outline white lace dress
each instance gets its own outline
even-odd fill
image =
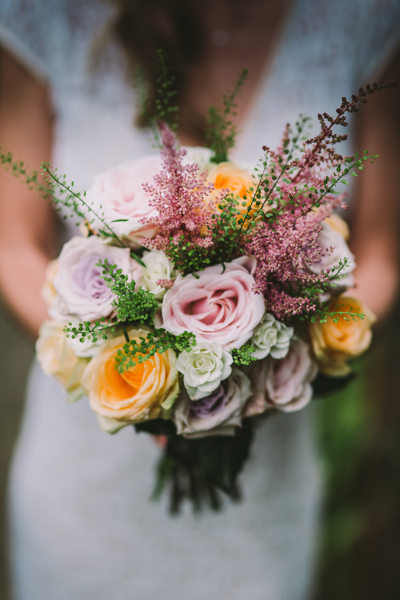
[[[259,430],[242,479],[244,502],[227,505],[222,513],[194,516],[188,508],[178,519],[169,516],[165,505],[148,502],[159,450],[149,437],[126,428],[113,437],[101,432],[85,398],[75,405],[67,405],[61,388],[34,366],[30,375],[24,419],[13,463],[10,485],[11,553],[15,600],[155,600],[161,598],[200,600],[306,600],[309,596],[315,557],[320,491],[312,425],[312,406],[297,414],[285,415],[269,420]],[[106,24],[110,11],[101,0],[0,0],[0,42],[40,78],[50,81],[56,117],[53,163],[74,180],[78,190],[89,187],[93,174],[125,160],[153,151],[146,134],[133,128],[133,92],[121,73],[122,56],[117,49],[111,50],[98,71],[90,74],[87,67],[93,35]],[[247,162],[258,160],[262,145],[276,146],[287,120],[294,122],[299,112],[315,116],[318,111],[334,111],[342,96],[350,94],[385,63],[398,42],[399,0],[295,0],[279,45],[257,94],[235,154]]]

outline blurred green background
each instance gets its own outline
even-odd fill
[[[354,364],[357,376],[347,389],[318,402],[318,433],[326,492],[323,513],[316,585],[312,600],[394,600],[400,598],[400,354],[399,346],[400,318],[396,309],[388,324],[375,335],[373,348],[366,357]],[[11,600],[7,571],[6,482],[11,454],[22,413],[25,380],[33,354],[33,343],[26,339],[6,310],[0,307],[0,412],[0,600]]]

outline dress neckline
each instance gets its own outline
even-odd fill
[[[239,157],[241,153],[241,138],[240,133],[248,135],[248,131],[255,123],[254,114],[258,111],[262,101],[268,81],[270,80],[275,64],[280,53],[287,35],[287,32],[294,13],[297,0],[290,0],[284,14],[281,18],[280,23],[276,32],[272,50],[268,53],[261,74],[253,92],[239,128],[239,133],[238,140],[233,153],[234,157]]]

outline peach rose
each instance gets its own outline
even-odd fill
[[[68,344],[64,329],[65,323],[59,321],[51,320],[44,322],[40,328],[39,337],[36,343],[36,351],[37,359],[45,374],[52,376],[55,379],[66,389],[69,402],[74,402],[84,395],[84,391],[81,384],[81,379],[89,359],[77,357]]]
[[[167,410],[171,408],[179,392],[179,384],[178,373],[175,367],[175,353],[170,349],[161,354],[156,354],[142,363],[136,365],[120,374],[116,367],[115,360],[118,350],[122,348],[126,342],[124,337],[120,336],[103,344],[94,356],[86,369],[82,380],[82,384],[89,398],[90,406],[97,415],[100,426],[105,432],[114,433],[125,426],[160,416],[163,408]],[[145,330],[130,330],[129,338],[138,340],[147,334]]]
[[[328,375],[335,376],[344,376],[351,372],[346,360],[357,357],[369,347],[372,335],[371,326],[375,320],[373,313],[356,298],[340,296],[329,303],[329,310],[333,312],[338,305],[337,311],[348,312],[351,308],[365,314],[365,318],[355,320],[341,316],[336,323],[330,316],[325,323],[317,322],[310,324],[310,333],[313,350],[319,364],[321,371]]]
[[[348,240],[350,236],[350,232],[349,227],[345,220],[337,214],[333,213],[330,217],[328,217],[323,221],[327,224],[335,231],[343,237],[345,241],[349,241]]]

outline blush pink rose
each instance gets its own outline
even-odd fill
[[[199,278],[189,275],[177,281],[164,297],[162,311],[164,326],[167,330],[176,335],[186,331],[194,333],[198,341],[215,342],[227,349],[238,348],[251,338],[253,330],[263,317],[265,310],[264,297],[253,292],[254,279],[249,270],[252,266],[251,262],[238,259],[225,264],[225,271],[221,265],[210,266],[198,273]]]
[[[157,155],[151,155],[127,162],[98,175],[94,179],[92,187],[87,192],[86,199],[88,203],[110,226],[117,235],[125,240],[129,240],[134,247],[140,245],[140,238],[145,237],[151,239],[156,234],[156,226],[142,224],[143,217],[156,219],[158,214],[157,210],[149,204],[150,194],[143,189],[143,184],[152,182],[155,175],[161,171],[162,166],[161,157]],[[92,226],[95,231],[101,230],[104,226],[99,219],[95,219]],[[89,212],[86,216],[90,222],[93,217]]]
[[[309,403],[312,397],[312,390],[311,383],[317,372],[317,368],[310,356],[307,344],[295,337],[291,344],[288,354],[283,359],[272,359],[270,356],[254,364],[249,375],[253,385],[253,397],[246,406],[243,416],[250,416],[261,413],[270,408],[277,409],[284,412],[293,412],[301,409]]]

